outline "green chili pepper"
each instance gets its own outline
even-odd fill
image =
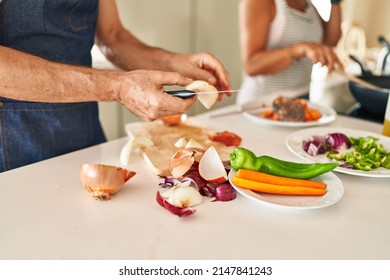
[[[285,161],[269,156],[261,156],[257,157],[252,151],[241,147],[237,147],[230,153],[230,165],[235,170],[242,169],[246,169],[258,171],[278,176],[301,179],[309,179],[323,174],[332,170],[338,166],[338,162],[324,163],[316,163],[308,164]]]

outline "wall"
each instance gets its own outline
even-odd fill
[[[367,47],[378,47],[380,46],[377,39],[379,35],[384,35],[388,38],[390,38],[390,25],[389,21],[390,15],[390,1],[386,0],[344,0],[344,18],[353,24],[355,24],[362,27],[366,33]]]

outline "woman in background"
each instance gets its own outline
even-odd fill
[[[307,94],[309,89],[312,67],[316,62],[327,66],[330,72],[335,69],[343,69],[342,65],[333,50],[341,36],[341,17],[340,0],[331,0],[331,12],[329,21],[324,21],[310,1],[304,0],[241,0],[239,8],[239,23],[241,58],[246,75],[241,87],[241,91],[237,97],[237,104],[242,105],[265,95],[272,95],[281,94],[285,96],[301,96]]]

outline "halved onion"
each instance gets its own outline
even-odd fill
[[[85,163],[80,166],[80,179],[84,187],[94,198],[102,200],[107,200],[111,199],[112,195],[120,190],[126,182],[136,174],[136,172],[119,167],[101,164],[93,164]]]

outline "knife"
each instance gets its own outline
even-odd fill
[[[189,98],[199,94],[208,94],[217,92],[215,91],[205,91],[197,92],[189,90],[172,90],[168,91],[164,91],[167,93],[172,95],[172,96],[184,98]],[[219,93],[235,92],[239,92],[241,90],[225,90],[221,91],[216,91]]]

